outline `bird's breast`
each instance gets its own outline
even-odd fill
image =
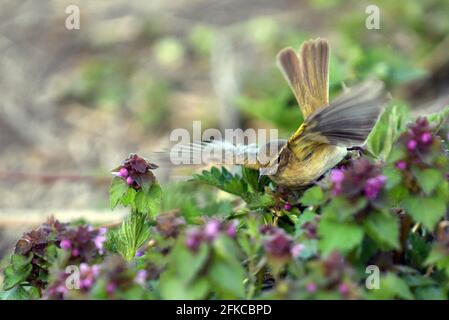
[[[316,147],[310,155],[305,155],[305,159],[299,159],[292,153],[290,154],[287,162],[279,167],[276,173],[269,177],[278,184],[289,187],[300,187],[305,186],[313,182],[341,161],[345,156],[347,152],[346,148],[324,144]]]

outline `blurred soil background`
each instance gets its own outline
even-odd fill
[[[284,136],[296,129],[301,116],[290,91],[275,63],[276,52],[287,46],[298,47],[303,40],[315,37],[329,38],[332,46],[330,96],[340,93],[343,83],[348,85],[372,76],[383,79],[397,102],[408,104],[418,113],[436,111],[449,104],[449,4],[443,0],[418,1],[266,0],[176,0],[172,1],[102,0],[67,1],[63,0],[1,0],[0,8],[0,257],[21,233],[52,215],[64,220],[82,218],[99,223],[119,220],[124,212],[108,210],[108,187],[111,170],[132,152],[151,158],[152,152],[168,148],[170,131],[176,128],[192,129],[192,120],[202,120],[202,128],[279,128]],[[81,30],[67,30],[65,25],[67,5],[78,5],[81,13]],[[380,10],[380,30],[368,30],[365,26],[367,5],[377,5]],[[155,171],[163,185],[174,179],[169,168],[163,167]]]

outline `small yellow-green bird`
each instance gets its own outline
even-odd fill
[[[294,94],[304,117],[304,121],[288,140],[273,140],[262,146],[252,145],[237,145],[224,141],[193,143],[188,148],[191,153],[199,152],[210,155],[202,158],[204,162],[224,164],[236,164],[259,170],[260,174],[269,176],[271,180],[280,185],[291,188],[300,188],[310,184],[336,165],[346,156],[348,148],[362,146],[365,142],[387,101],[383,83],[377,80],[370,80],[348,89],[340,96],[329,102],[329,56],[330,50],[328,41],[321,38],[304,42],[298,54],[293,48],[287,48],[280,51],[277,57],[278,64]],[[267,154],[267,150],[275,150],[275,153]]]

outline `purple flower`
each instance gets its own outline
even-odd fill
[[[104,250],[104,243],[106,240],[106,236],[102,235],[98,235],[100,236],[95,237],[94,242],[96,247],[100,253],[101,254],[103,254]]]
[[[416,149],[417,145],[417,144],[416,140],[412,139],[413,140],[409,140],[407,144],[407,147],[409,151],[414,151]]]
[[[75,248],[72,250],[72,256],[74,257],[78,257],[80,253],[79,249]]]
[[[145,270],[139,270],[136,275],[135,280],[136,283],[141,285],[144,286],[146,282],[147,275],[147,271]]]
[[[407,163],[403,160],[399,160],[401,161],[396,162],[396,168],[397,168],[402,171],[407,169]]]
[[[205,235],[206,239],[211,240],[215,239],[218,235],[220,230],[221,225],[219,221],[214,219],[209,221],[208,221],[204,228],[204,237]]]
[[[286,234],[282,229],[278,229],[275,233],[268,238],[264,243],[264,247],[267,253],[271,256],[277,258],[286,258],[291,255],[292,241],[291,237]]]
[[[95,277],[98,277],[100,273],[100,269],[101,269],[100,265],[93,265],[91,268],[92,275]]]
[[[333,184],[333,188],[332,191],[333,195],[338,195],[341,193],[342,189],[342,183],[344,180],[344,171],[339,169],[333,169],[330,174],[330,180],[331,180]]]
[[[284,206],[284,210],[289,211],[292,209],[292,205],[289,203],[285,203]]]
[[[80,287],[84,289],[88,289],[92,286],[94,282],[92,278],[89,277],[89,278],[84,279],[80,281]]]
[[[117,287],[115,283],[113,282],[111,282],[107,284],[106,289],[107,293],[109,294],[113,294]]]
[[[60,246],[62,249],[66,249],[66,250],[71,248],[71,241],[67,239],[63,239],[62,241],[61,239]]]
[[[189,249],[195,251],[199,248],[203,239],[203,235],[200,229],[198,228],[194,228],[196,229],[191,229],[187,231],[186,236],[186,244]]]
[[[291,255],[295,258],[297,258],[305,248],[306,247],[302,244],[297,244],[293,246],[290,251],[291,251]]]
[[[338,184],[340,184],[344,179],[344,174],[343,170],[337,169],[333,169],[330,174],[330,179],[333,183]]]
[[[127,169],[124,167],[122,167],[119,171],[118,175],[123,178],[127,178],[129,176],[129,172],[128,169]]]
[[[128,177],[126,180],[127,184],[131,186],[134,182],[135,181],[131,178],[133,177]]]
[[[349,294],[350,290],[349,286],[347,284],[343,283],[341,283],[338,288],[339,293],[345,296],[348,294]]]
[[[90,268],[88,264],[86,263],[81,263],[79,268],[82,275],[83,274],[88,274],[90,272]]]
[[[317,285],[313,282],[311,282],[306,285],[306,291],[309,293],[315,293],[317,290]]]
[[[227,226],[226,230],[226,234],[230,237],[235,237],[237,233],[237,223],[234,221],[233,221]]]
[[[421,138],[420,139],[422,143],[427,144],[432,142],[432,134],[429,132],[425,132],[421,134]]]
[[[368,179],[365,185],[364,191],[365,195],[367,198],[372,200],[376,198],[379,192],[385,183],[386,181],[386,177],[382,175],[372,178]]]
[[[140,250],[139,249],[136,253],[136,257],[142,257],[144,254],[144,252]]]

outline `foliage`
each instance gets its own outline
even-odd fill
[[[80,299],[84,298],[107,299],[447,299],[449,286],[449,224],[447,217],[449,198],[449,160],[444,142],[439,133],[448,111],[410,122],[401,107],[391,107],[384,114],[369,138],[368,147],[359,154],[352,153],[316,183],[303,190],[290,190],[275,184],[266,177],[260,178],[257,171],[242,168],[240,172],[232,173],[225,168],[206,170],[184,183],[189,187],[171,186],[180,200],[175,207],[168,207],[161,198],[162,190],[152,171],[158,167],[137,155],[132,155],[115,169],[110,189],[111,206],[124,205],[131,211],[120,226],[105,228],[65,224],[50,220],[18,241],[16,249],[4,271],[2,299]],[[66,285],[71,275],[65,269],[74,265],[79,268],[78,290]],[[367,286],[370,275],[367,266],[377,268],[379,278],[372,280],[379,285],[372,288]],[[197,185],[198,197],[191,191],[191,185]],[[213,198],[222,193],[230,195],[219,200]],[[212,193],[211,188],[219,189],[221,193]]]

